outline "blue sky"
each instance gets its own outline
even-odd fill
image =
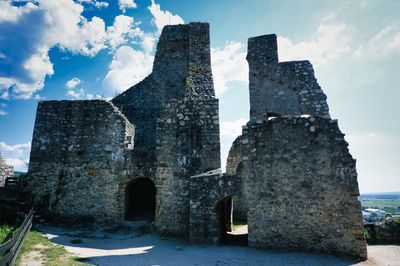
[[[281,61],[308,59],[313,63],[318,81],[327,95],[332,118],[339,120],[339,126],[345,134],[352,154],[356,158],[361,192],[400,191],[400,118],[400,16],[400,1],[392,0],[312,1],[268,0],[204,0],[200,1],[172,0],[52,0],[19,1],[0,0],[0,151],[17,170],[25,170],[28,161],[37,101],[49,99],[75,99],[110,98],[138,82],[150,72],[156,43],[163,25],[195,21],[209,22],[211,26],[212,63],[215,87],[220,103],[222,160],[224,165],[230,145],[248,119],[249,106],[248,91],[248,67],[245,60],[247,38],[263,34],[274,33],[278,35],[279,56]]]

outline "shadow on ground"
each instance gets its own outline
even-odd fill
[[[38,227],[54,243],[62,245],[70,252],[81,258],[86,258],[88,262],[97,265],[116,265],[120,266],[127,265],[306,265],[352,265],[357,262],[349,259],[317,254],[296,252],[271,251],[254,249],[242,246],[201,246],[193,245],[181,240],[163,238],[153,234],[147,234],[139,236],[133,236],[126,234],[106,234],[100,231],[92,232],[94,231],[87,232],[80,230],[70,230],[53,227]],[[82,237],[85,235],[89,237]]]

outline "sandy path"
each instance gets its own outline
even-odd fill
[[[360,263],[348,259],[316,254],[293,252],[266,251],[236,246],[196,246],[183,241],[162,238],[154,234],[150,234],[134,237],[122,234],[107,234],[100,232],[90,232],[74,231],[51,227],[39,227],[54,243],[63,245],[67,250],[79,257],[88,258],[91,263],[98,265],[179,265],[214,265],[218,266],[227,265],[359,265],[387,265],[400,266],[400,259],[399,246],[369,246],[370,261]],[[83,240],[78,244],[70,244],[73,239]]]
[[[34,246],[34,250],[33,250],[28,253],[24,254],[21,258],[20,266],[39,266],[44,265],[42,253],[41,255],[40,251],[46,248],[44,247],[46,246],[39,244],[38,244]]]

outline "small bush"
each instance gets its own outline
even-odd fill
[[[12,236],[15,229],[13,226],[7,225],[3,225],[1,226],[0,227],[0,244],[2,244],[9,240]]]

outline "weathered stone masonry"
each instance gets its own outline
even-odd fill
[[[53,217],[98,222],[120,222],[127,218],[129,199],[133,197],[128,190],[135,181],[144,179],[155,187],[155,225],[159,233],[186,237],[196,243],[219,243],[223,237],[225,229],[230,226],[232,214],[248,220],[248,244],[253,247],[306,249],[366,258],[366,246],[363,234],[355,161],[349,153],[346,142],[335,120],[331,120],[325,95],[317,83],[312,66],[308,61],[278,62],[276,35],[266,35],[249,39],[248,48],[250,103],[250,120],[233,144],[228,157],[226,174],[220,173],[220,153],[218,101],[215,97],[211,68],[210,53],[209,24],[203,23],[191,23],[187,25],[165,26],[158,42],[152,74],[109,102],[101,100],[81,101],[45,101],[38,104],[27,183],[27,189],[32,195],[38,211]]]
[[[267,35],[249,39],[247,59],[250,67],[249,79],[251,112],[249,122],[243,128],[242,135],[235,140],[229,153],[226,174],[212,173],[192,177],[191,188],[190,239],[195,242],[219,242],[223,236],[224,224],[217,206],[223,200],[233,196],[233,216],[248,220],[248,244],[253,247],[313,250],[366,258],[366,245],[363,233],[360,201],[356,198],[359,194],[355,161],[349,153],[348,145],[338,127],[336,119],[331,121],[325,96],[316,81],[311,64],[307,61],[278,63],[276,35]]]
[[[74,220],[78,217],[95,220],[105,220],[124,219],[124,204],[121,186],[124,181],[123,171],[126,167],[126,155],[134,145],[130,141],[134,135],[134,128],[114,105],[108,102],[100,100],[93,100],[89,101],[44,101],[39,103],[37,112],[29,166],[29,187],[38,209],[53,216]]]
[[[189,233],[189,176],[220,167],[218,101],[215,97],[211,71],[209,37],[209,25],[204,23],[192,23],[188,25],[167,26],[163,29],[157,49],[152,73],[142,81],[115,98],[111,102],[99,101],[51,101],[41,102],[38,107],[32,146],[28,187],[34,196],[37,207],[42,211],[54,217],[85,218],[100,222],[109,220],[124,221],[126,204],[124,203],[127,184],[139,177],[150,178],[156,186],[156,201],[155,222],[159,232],[187,237]]]

